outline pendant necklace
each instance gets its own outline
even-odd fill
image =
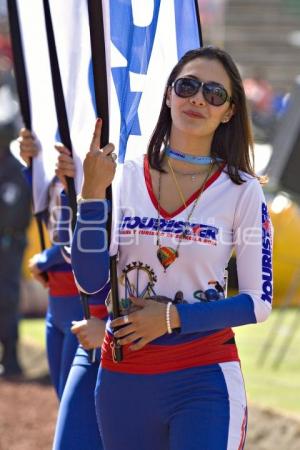
[[[173,174],[172,177],[175,183],[177,182],[177,178],[175,182],[174,177],[176,175],[181,175],[186,177],[190,177],[190,178],[193,183],[197,181],[197,179],[200,175],[202,173],[197,172],[193,173],[186,173],[176,172],[178,171],[174,170],[172,166],[170,166],[170,163],[168,160],[168,164]],[[178,191],[178,186],[177,189]]]
[[[157,257],[159,261],[164,268],[164,272],[179,256],[179,248],[183,239],[187,235],[190,224],[190,220],[202,194],[207,181],[211,175],[215,160],[212,160],[209,169],[205,178],[199,190],[198,196],[195,200],[190,212],[189,213],[185,222],[183,231],[178,238],[178,242],[176,248],[168,247],[161,245],[160,227],[160,205],[161,183],[161,172],[159,172],[158,187],[158,207],[157,211],[158,215],[157,239],[156,243],[158,247],[157,253]],[[187,205],[185,201],[184,196],[177,180],[172,166],[168,159],[168,163],[171,173],[176,189],[185,208],[187,208]]]

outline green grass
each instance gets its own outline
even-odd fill
[[[262,406],[269,407],[295,413],[300,415],[300,311],[297,319],[295,310],[290,310],[285,313],[280,313],[275,310],[267,321],[261,324],[251,325],[240,327],[235,329],[236,337],[245,380],[248,398],[251,401]],[[45,348],[45,341],[44,337],[45,329],[45,321],[42,319],[21,320],[20,329],[21,339],[26,342]],[[275,369],[272,365],[281,345],[290,329],[290,325],[295,321],[295,316],[297,320],[296,327],[297,331],[279,368]],[[269,335],[271,330],[276,323],[277,325],[277,331],[274,337],[274,342],[271,348],[266,353],[265,364],[258,366],[258,357]],[[278,317],[280,317],[280,323],[278,323]]]
[[[45,348],[45,319],[24,319],[20,321],[20,335],[21,341],[25,342],[29,344],[35,345],[43,349]]]
[[[275,310],[267,321],[261,324],[251,325],[240,327],[235,329],[236,337],[247,391],[248,399],[257,404],[299,414],[300,408],[300,310],[297,317],[297,310],[291,310],[284,312],[280,312]],[[288,335],[291,329],[296,330],[295,334],[280,365],[276,368],[273,366],[281,347]],[[271,330],[274,334],[273,339],[273,343],[264,353],[264,364],[258,364],[258,358],[262,352],[267,339],[269,338]],[[276,324],[276,332],[274,333],[274,328]]]

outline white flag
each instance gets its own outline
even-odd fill
[[[88,149],[97,113],[109,122],[110,140],[115,144],[120,162],[146,152],[147,144],[152,131],[157,120],[165,85],[169,73],[178,60],[186,51],[201,46],[197,0],[95,0],[103,17],[104,32],[99,34],[99,39],[105,41],[106,62],[101,69],[107,73],[107,83],[105,87],[109,100],[109,117],[104,117],[96,104],[94,88],[93,63],[90,38],[91,18],[88,13],[89,4],[87,0],[49,0],[49,4],[59,70],[63,93],[60,101],[64,102],[76,168],[76,190],[80,189],[82,174],[82,161]],[[40,156],[33,161],[33,189],[35,212],[43,210],[47,203],[47,190],[50,182],[54,175],[54,168],[57,155],[54,146],[55,141],[60,139],[53,90],[57,86],[52,81],[43,6],[43,0],[31,0],[29,9],[26,1],[17,0],[32,116],[32,128],[41,143]]]

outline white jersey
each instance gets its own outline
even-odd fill
[[[239,287],[239,292],[250,295],[253,302],[256,321],[262,321],[267,317],[271,309],[272,289],[271,244],[271,226],[262,189],[257,179],[241,172],[244,183],[239,185],[232,182],[225,170],[220,170],[210,177],[187,225],[187,219],[197,197],[198,191],[187,200],[187,209],[183,206],[173,213],[162,210],[158,218],[158,202],[153,191],[147,157],[138,160],[126,162],[117,177],[114,188],[115,196],[115,205],[119,205],[118,216],[114,230],[114,243],[110,252],[115,253],[117,243],[119,256],[118,268],[119,284],[119,295],[125,310],[127,295],[162,295],[173,299],[177,292],[181,291],[186,302],[195,303],[205,297],[205,291],[216,290],[222,298],[224,283],[224,272],[234,248],[236,253]],[[162,263],[173,257],[172,253],[178,246],[179,239],[178,256],[166,270],[158,259],[158,251]],[[158,226],[159,230],[160,250],[157,242]],[[187,230],[183,238],[182,233],[187,226]]]
[[[159,337],[137,352],[133,352],[123,346],[124,358],[121,364],[114,364],[112,357],[112,338],[110,324],[102,348],[102,364],[104,368],[131,373],[160,373],[205,365],[239,360],[231,327],[264,321],[271,311],[272,293],[272,265],[271,258],[272,230],[262,189],[257,179],[241,172],[245,182],[239,186],[232,182],[225,170],[220,169],[208,179],[198,203],[194,203],[200,192],[195,192],[183,207],[172,213],[162,210],[158,213],[158,203],[153,191],[147,158],[126,162],[118,172],[113,184],[114,202],[111,255],[119,254],[117,266],[121,314],[131,314],[130,296],[149,297],[155,296],[158,301],[173,301],[178,312],[181,327],[176,332]],[[107,287],[109,260],[106,238],[107,201],[90,201],[81,204],[72,246],[72,264],[78,284],[83,292],[94,293]],[[224,271],[234,249],[236,254],[239,288],[239,294],[225,299],[224,284]],[[158,229],[160,245],[157,241]],[[173,256],[177,248],[178,256]]]

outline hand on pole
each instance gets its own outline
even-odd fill
[[[117,338],[119,344],[124,345],[133,344],[128,347],[132,350],[138,350],[143,348],[147,344],[159,337],[167,333],[166,312],[166,305],[157,301],[142,298],[130,297],[130,299],[134,305],[140,307],[140,310],[131,313],[127,316],[119,317],[111,322],[111,327],[114,328],[122,326],[123,327],[114,332],[114,337]],[[172,305],[171,318],[171,322],[174,327],[179,326],[179,319],[176,307]]]
[[[76,173],[75,163],[72,157],[69,149],[65,147],[62,143],[57,143],[54,148],[58,151],[59,155],[57,160],[55,173],[63,185],[66,192],[68,191],[66,177],[74,178]]]
[[[19,133],[19,137],[18,137],[17,141],[19,145],[20,153],[21,158],[23,159],[27,166],[29,166],[31,158],[32,158],[36,157],[39,151],[38,144],[32,132],[26,128],[22,128]]]
[[[104,321],[95,317],[91,317],[91,318],[87,320],[85,319],[80,321],[76,321],[72,322],[71,332],[75,334],[81,345],[87,350],[101,347],[104,338],[105,330],[106,325]]]
[[[102,125],[102,119],[98,118],[96,122],[93,137],[88,151],[83,164],[83,170],[84,174],[82,190],[81,194],[83,199],[101,199],[105,198],[106,188],[111,184],[115,174],[116,166],[116,161],[115,163],[116,155],[113,153],[114,149],[114,145],[110,143],[106,145],[101,149],[100,149]]]

